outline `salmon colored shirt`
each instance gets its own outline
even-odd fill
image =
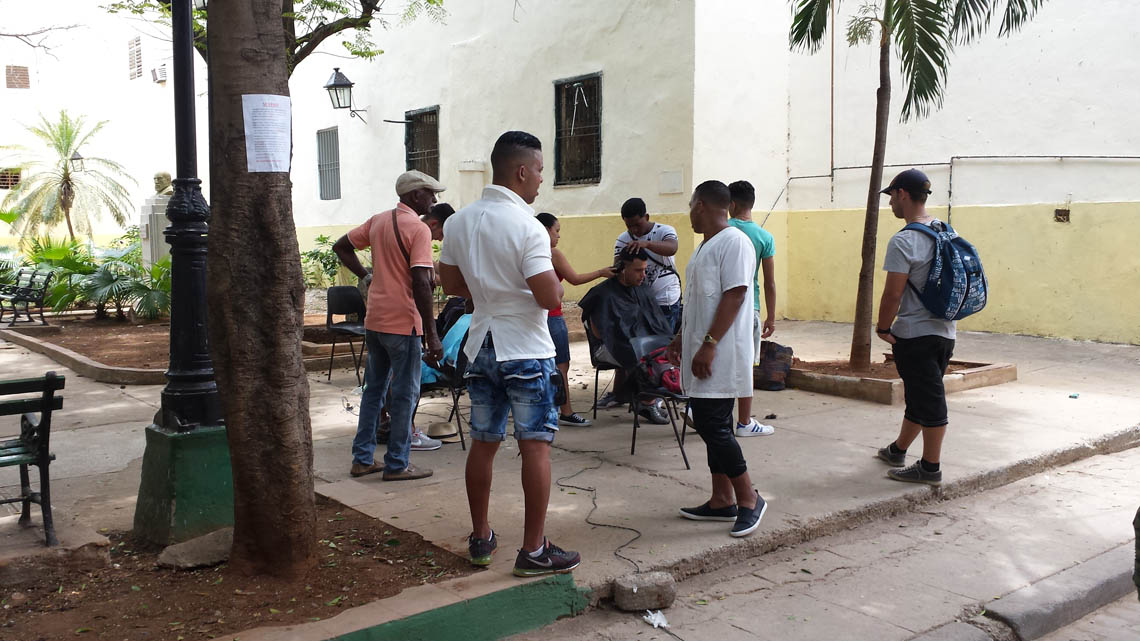
[[[372,281],[369,288],[365,328],[372,331],[398,335],[419,336],[423,335],[422,322],[412,295],[411,267],[433,268],[430,230],[413,210],[402,202],[395,207],[399,231],[411,260],[406,260],[397,243],[393,228],[392,209],[379,213],[348,233],[348,238],[355,249],[362,250],[370,247],[373,267]]]

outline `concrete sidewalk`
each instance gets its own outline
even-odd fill
[[[771,506],[759,531],[743,541],[729,538],[727,528],[677,519],[675,509],[707,499],[708,477],[701,440],[691,433],[687,442],[692,469],[686,472],[669,426],[645,426],[638,435],[637,455],[629,455],[630,417],[623,411],[602,411],[592,428],[563,428],[556,441],[552,461],[553,477],[580,488],[595,488],[597,507],[590,521],[624,528],[587,524],[593,493],[565,486],[552,490],[547,532],[558,545],[582,551],[583,565],[574,573],[578,583],[606,591],[609,579],[634,569],[667,569],[684,576],[854,526],[937,498],[934,490],[891,482],[873,452],[896,435],[902,408],[789,390],[756,394],[755,415],[778,414],[776,435],[741,441],[756,484]],[[953,394],[949,400],[951,423],[943,457],[944,496],[952,497],[979,491],[1102,451],[1116,450],[1140,443],[1140,390],[1134,385],[1140,369],[1140,347],[961,332],[955,357],[969,360],[1013,362],[1018,366],[1018,382]],[[60,457],[53,466],[53,494],[60,513],[77,512],[96,527],[129,528],[143,446],[143,431],[158,405],[159,386],[118,388],[70,375],[52,443]],[[434,452],[413,454],[415,463],[435,469],[435,476],[422,482],[384,483],[378,478],[348,479],[350,442],[355,431],[355,377],[350,370],[339,370],[329,385],[320,374],[311,376],[313,430],[318,491],[402,528],[415,530],[441,546],[463,554],[470,529],[463,480],[463,453],[455,443]],[[491,516],[501,547],[487,580],[498,581],[508,572],[521,536],[522,518],[517,447],[508,439],[498,456]],[[774,338],[808,360],[839,358],[848,350],[850,325],[784,321]],[[8,373],[66,371],[42,357],[0,341],[0,370]],[[585,412],[593,396],[580,385],[594,379],[583,344],[574,344],[571,381],[575,408]],[[448,414],[443,398],[421,403],[420,426]],[[0,493],[12,493],[15,479],[1,481]],[[3,425],[0,433],[13,434],[15,426]]]
[[[1049,587],[1036,595],[1039,605],[1067,600],[1086,612],[1097,605],[1065,577],[1096,566],[1107,550],[1117,564],[1100,578],[1132,572],[1132,519],[1140,499],[1134,491],[1140,483],[1140,448],[1119,453],[1097,456],[986,492],[941,503],[732,564],[724,569],[684,580],[677,585],[677,602],[663,612],[670,625],[668,632],[650,627],[639,614],[604,608],[519,636],[515,639],[614,639],[673,640],[794,639],[975,640],[1008,639],[1002,626],[980,613],[997,611],[1029,588]],[[1140,639],[1140,609],[1130,577],[1126,583],[1127,597],[1045,639]]]

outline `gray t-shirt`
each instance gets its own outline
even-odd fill
[[[883,269],[888,272],[908,274],[909,282],[920,291],[924,289],[934,256],[935,242],[930,236],[916,230],[901,230],[892,237],[888,244]],[[908,286],[904,289],[898,315],[891,329],[894,336],[907,339],[930,335],[935,335],[951,339],[956,339],[956,322],[942,319],[935,316],[923,305],[914,288]],[[940,227],[942,223],[935,218],[933,222]]]

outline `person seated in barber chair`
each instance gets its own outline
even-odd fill
[[[629,403],[630,388],[629,381],[638,365],[630,340],[635,337],[658,335],[672,336],[672,328],[650,288],[644,283],[649,256],[643,248],[630,251],[622,251],[617,257],[615,266],[616,274],[594,287],[578,302],[584,321],[592,335],[590,343],[595,362],[615,365],[614,390],[598,400],[598,408],[613,407]],[[668,424],[662,400],[645,404],[641,412],[646,419],[655,424]]]

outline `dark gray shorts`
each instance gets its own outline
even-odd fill
[[[953,352],[956,341],[935,335],[927,335],[909,339],[897,338],[893,348],[893,354],[897,370],[904,383],[905,410],[903,418],[924,427],[938,427],[948,425],[948,416],[943,377]]]

